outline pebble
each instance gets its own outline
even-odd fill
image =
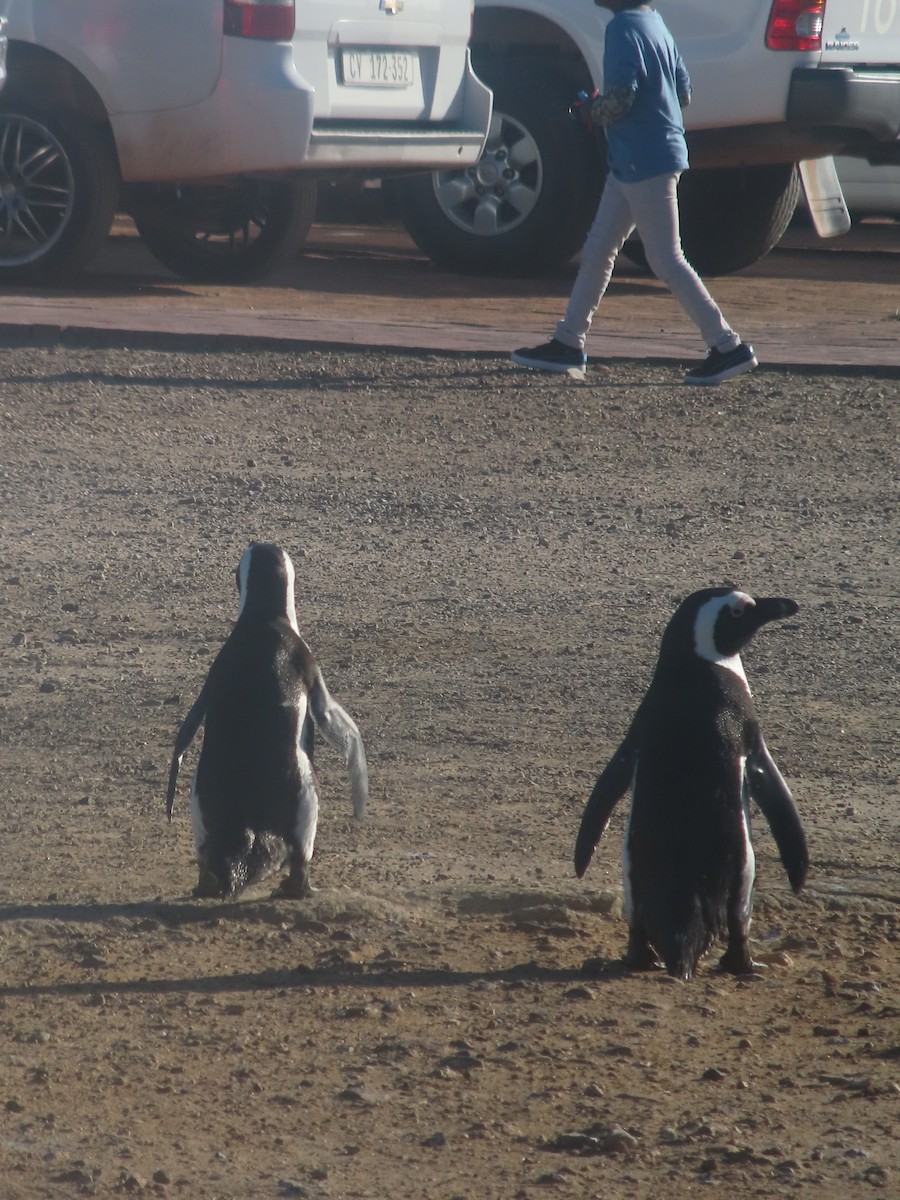
[[[726,1076],[726,1072],[723,1070],[715,1067],[711,1067],[704,1071],[701,1077],[704,1080],[717,1082],[723,1080]]]
[[[339,1016],[345,1019],[360,1019],[373,1018],[381,1015],[382,1009],[373,1004],[357,1004],[348,1006],[339,1012]]]
[[[347,1087],[337,1094],[338,1099],[363,1107],[372,1107],[376,1102],[374,1098],[355,1088]]]
[[[133,1194],[142,1192],[146,1190],[148,1186],[148,1181],[138,1174],[133,1173],[123,1173],[118,1184],[117,1190]]]
[[[628,1131],[615,1125],[601,1142],[601,1149],[603,1153],[613,1154],[630,1152],[638,1146],[638,1139]]]
[[[874,1165],[867,1168],[862,1177],[865,1183],[877,1188],[887,1188],[890,1182],[890,1172],[884,1167]]]
[[[574,1151],[584,1155],[603,1155],[626,1154],[633,1152],[638,1145],[638,1139],[632,1134],[618,1125],[605,1126],[595,1125],[584,1131],[572,1131],[559,1134],[545,1143],[546,1149],[558,1151]]]
[[[596,992],[586,985],[576,985],[566,990],[564,995],[566,999],[570,999],[577,1000],[581,999],[586,1000],[592,1000],[596,998]]]
[[[86,1188],[91,1186],[94,1182],[94,1178],[91,1173],[79,1167],[74,1168],[60,1172],[50,1176],[50,1180],[54,1183],[71,1184],[79,1188]]]
[[[591,1151],[596,1150],[599,1139],[584,1132],[572,1132],[558,1135],[548,1144],[548,1148],[555,1150],[568,1150]]]
[[[461,1050],[453,1054],[445,1057],[439,1062],[436,1074],[446,1077],[455,1074],[467,1075],[472,1071],[484,1068],[484,1062],[468,1050]]]

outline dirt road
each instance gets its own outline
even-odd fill
[[[626,1200],[720,1194],[841,1200],[896,1192],[900,1178],[897,687],[898,650],[897,371],[766,369],[717,391],[684,389],[676,365],[618,362],[579,385],[522,374],[497,355],[201,348],[116,349],[69,339],[30,348],[7,336],[0,353],[3,542],[0,548],[0,719],[4,803],[0,809],[0,1190],[5,1200],[130,1195],[212,1200],[290,1197],[374,1200],[535,1200],[549,1196]],[[615,748],[652,671],[659,635],[679,596],[720,581],[798,599],[800,615],[761,634],[745,657],[768,742],[801,807],[813,855],[808,890],[792,897],[762,818],[757,814],[758,885],[753,950],[767,968],[749,981],[717,975],[712,958],[690,985],[624,971],[619,856],[627,806],[621,805],[584,881],[570,867],[575,831],[595,774]],[[236,613],[233,568],[251,537],[278,540],[296,559],[299,623],[320,657],[330,688],[361,725],[371,766],[370,816],[354,824],[343,764],[328,751],[318,756],[323,807],[310,902],[273,901],[263,889],[231,905],[196,901],[187,796],[196,747],[185,762],[173,825],[164,823],[164,784],[174,735]]]

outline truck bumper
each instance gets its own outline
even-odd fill
[[[111,112],[110,119],[117,146],[123,182],[197,182],[246,175],[294,171],[305,162],[315,107],[315,92],[295,74],[291,45],[246,39],[223,38],[223,67],[217,88],[201,102],[186,107],[145,112]]]
[[[314,121],[304,166],[326,173],[331,169],[359,168],[372,170],[405,167],[417,169],[436,169],[472,165],[479,160],[486,141],[491,119],[493,99],[492,91],[473,73],[468,52],[459,120],[447,123],[321,119]]]
[[[197,182],[238,176],[267,175],[313,170],[320,174],[354,167],[382,171],[409,166],[419,169],[464,166],[478,161],[489,131],[493,94],[473,73],[468,55],[457,119],[449,122],[314,120],[316,97],[313,88],[295,72],[290,45],[225,40],[224,81],[207,99],[192,107],[148,113],[120,113],[111,115],[123,182]]]
[[[821,67],[795,69],[792,76],[787,107],[787,121],[790,126],[807,129],[859,131],[881,142],[895,141],[900,135],[900,71],[872,68]]]

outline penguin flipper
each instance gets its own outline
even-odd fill
[[[638,745],[639,709],[626,736],[613,756],[598,778],[586,805],[577,837],[574,855],[575,870],[579,879],[583,876],[591,860],[595,848],[605,830],[615,806],[628,789],[633,777]]]
[[[166,800],[167,819],[171,823],[178,773],[185,752],[193,740],[205,716],[207,707],[207,687],[205,683],[199,695],[190,710],[177,734],[170,767]]]
[[[746,763],[747,784],[750,794],[763,813],[772,832],[793,891],[798,894],[804,884],[809,864],[808,848],[800,817],[791,793],[772,757],[760,732]]]
[[[355,818],[360,819],[364,816],[368,795],[368,776],[366,756],[360,732],[352,718],[330,695],[320,671],[317,671],[309,689],[309,709],[316,726],[326,742],[343,755],[350,775],[352,805]]]

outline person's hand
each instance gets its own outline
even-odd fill
[[[591,110],[593,102],[599,97],[599,92],[596,88],[589,94],[584,90],[580,90],[575,101],[569,109],[569,115],[575,122],[590,132],[595,128],[595,122]]]

